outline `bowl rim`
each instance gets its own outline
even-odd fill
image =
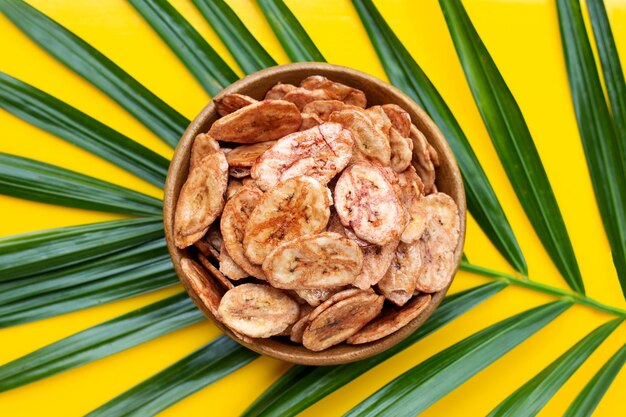
[[[175,149],[168,171],[164,188],[163,211],[163,220],[168,251],[177,274],[185,289],[198,307],[218,328],[238,343],[260,354],[294,363],[308,365],[336,365],[364,359],[386,350],[400,342],[416,331],[441,303],[453,281],[461,261],[466,231],[466,202],[462,178],[456,160],[448,143],[439,129],[422,108],[409,97],[398,89],[375,77],[360,71],[347,67],[324,63],[308,62],[274,66],[251,74],[235,82],[213,97],[214,98],[241,91],[270,76],[284,76],[296,72],[309,73],[304,76],[321,74],[333,79],[328,73],[342,74],[342,78],[357,78],[386,90],[401,102],[400,106],[411,113],[417,113],[419,120],[413,120],[436,149],[441,157],[449,163],[451,183],[455,195],[452,197],[458,205],[460,221],[459,241],[454,254],[455,265],[450,283],[442,290],[432,294],[432,299],[426,309],[404,327],[381,339],[361,345],[353,345],[339,344],[343,349],[329,349],[319,352],[310,351],[301,346],[279,341],[273,338],[265,339],[252,339],[236,334],[215,318],[198,297],[179,265],[186,251],[179,249],[173,243],[173,219],[180,186],[180,171],[188,172],[188,156],[193,140],[207,120],[216,115],[215,105],[212,100],[207,104],[188,126]]]

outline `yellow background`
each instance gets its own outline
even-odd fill
[[[593,195],[571,103],[561,49],[555,5],[549,0],[464,0],[467,10],[523,111],[551,181],[571,237],[589,295],[608,304],[625,308]],[[531,278],[555,286],[566,287],[534,233],[511,188],[473,102],[436,0],[377,0],[381,12],[445,98],[467,134],[502,203],[529,264]],[[30,0],[32,4],[85,39],[190,119],[210,100],[181,63],[133,9],[123,0]],[[100,361],[0,395],[0,416],[75,416],[84,414],[198,348],[219,334],[207,321]],[[503,358],[430,408],[425,416],[484,416],[499,402],[598,325],[608,320],[610,316],[577,305]],[[46,54],[0,15],[0,69],[48,92],[166,156],[173,152],[106,96]],[[340,415],[394,377],[455,342],[499,320],[552,299],[525,289],[510,288],[305,411],[304,416]],[[383,71],[350,2],[346,0],[286,1],[329,62],[353,67],[385,79]],[[157,196],[162,192],[117,168],[4,112],[0,112],[0,150],[49,162]],[[290,366],[274,359],[262,358],[163,412],[165,416],[237,415]],[[120,302],[0,331],[0,363],[4,363],[54,341],[179,291],[178,287]],[[112,215],[58,207],[0,196],[0,235],[117,218]],[[581,388],[626,339],[626,326],[622,326],[599,348],[546,406],[541,416],[561,415]],[[229,0],[230,4],[279,64],[288,61],[255,3],[250,0]],[[505,271],[511,270],[470,218],[466,252],[473,263]],[[189,0],[175,0],[174,5],[234,68],[234,61]],[[610,416],[625,415],[626,372],[621,372],[601,403],[595,415]],[[626,64],[626,0],[606,1],[622,61]],[[456,291],[489,281],[485,278],[459,273],[451,291]]]

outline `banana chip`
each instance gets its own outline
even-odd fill
[[[247,223],[243,243],[245,254],[252,263],[261,265],[269,252],[279,244],[303,235],[321,232],[326,226],[329,218],[332,201],[328,188],[322,185],[316,180],[309,177],[295,177],[279,184],[265,193],[251,214]]]
[[[344,226],[338,216],[336,211],[332,211],[327,227],[327,231],[337,233],[349,239],[354,241],[357,245],[363,248],[365,247],[372,246],[372,244],[359,238],[350,228]]]
[[[362,269],[363,258],[360,248],[354,242],[335,233],[325,232],[323,233],[303,236],[279,245],[268,254],[263,263],[263,269],[267,276],[268,281],[274,288],[291,289],[318,289],[335,288],[351,284]]]
[[[315,307],[319,305],[324,301],[325,301],[338,291],[334,289],[299,289],[295,290],[296,294],[305,301],[309,306]]]
[[[414,166],[424,185],[424,193],[428,194],[432,193],[435,182],[435,167],[430,156],[429,147],[430,146],[425,137],[414,125],[411,125],[411,131],[410,136],[414,144],[413,153],[413,158],[416,163]]]
[[[412,243],[419,239],[422,235],[425,229],[428,215],[427,204],[421,197],[423,186],[420,178],[412,166],[399,175],[399,185],[401,189],[400,199],[409,214],[409,221],[401,236],[401,240],[406,243]]]
[[[370,118],[375,127],[388,136],[392,127],[391,121],[384,110],[381,106],[373,106],[365,110],[365,114]]]
[[[353,285],[361,289],[366,289],[378,283],[385,275],[395,257],[395,252],[399,242],[395,240],[382,246],[372,245],[362,248],[363,258],[363,266],[362,270],[355,280]]]
[[[252,170],[248,167],[230,167],[228,172],[230,176],[235,178],[238,179],[244,178],[250,176]]]
[[[299,129],[302,119],[299,111],[293,103],[281,100],[268,100],[251,104],[215,121],[207,134],[219,141],[242,143],[258,143],[278,139]]]
[[[391,150],[390,167],[397,172],[402,172],[410,166],[412,159],[412,148],[408,141],[403,137],[398,132],[395,128],[390,128],[389,141]]]
[[[343,224],[352,228],[360,238],[377,245],[383,245],[400,237],[408,221],[408,217],[397,196],[393,186],[389,183],[382,171],[373,165],[366,162],[358,162],[344,170],[335,187],[334,194],[336,210]]]
[[[423,269],[416,282],[416,289],[422,292],[432,293],[444,289],[451,281],[455,266],[454,255],[459,239],[460,220],[457,207],[453,199],[444,193],[436,193],[423,198],[428,205],[429,211],[427,223],[423,234],[419,241],[419,245],[423,264]]]
[[[388,117],[392,125],[398,132],[403,137],[409,137],[410,133],[411,125],[411,119],[409,114],[403,109],[399,106],[395,104],[386,104],[381,106],[383,110]]]
[[[391,150],[387,134],[379,128],[375,126],[370,117],[361,111],[350,109],[333,112],[329,117],[329,121],[341,124],[345,129],[349,130],[355,143],[355,153],[363,158],[377,161],[386,166],[390,165]]]
[[[220,117],[225,116],[251,104],[257,103],[258,101],[248,96],[239,94],[227,94],[214,98],[213,102],[215,103],[216,110]]]
[[[282,181],[301,175],[306,175],[315,179],[324,185],[347,165],[352,155],[353,142],[350,133],[338,124],[330,123],[325,123],[308,130],[288,135],[279,140],[256,160],[251,170],[251,176],[262,190],[267,190]]]
[[[216,152],[203,158],[191,172],[181,190],[177,204],[174,223],[174,239],[176,246],[182,249],[192,244],[203,236],[198,233],[207,229],[220,214],[224,205],[224,195],[227,187],[228,175],[228,164],[223,152]],[[195,234],[198,238],[191,242],[189,236]]]
[[[341,101],[337,100],[318,100],[306,104],[303,108],[303,113],[307,113],[316,115],[320,119],[324,121],[328,121],[331,114],[336,111],[340,111],[349,108],[357,109],[362,111],[361,107],[352,106],[348,105]]]
[[[220,251],[219,262],[219,271],[223,273],[227,277],[232,280],[239,280],[245,278],[250,275],[244,270],[232,259],[224,245],[223,245]]]
[[[225,204],[220,223],[220,229],[224,240],[224,244],[234,262],[250,275],[260,279],[265,279],[265,275],[260,266],[252,264],[244,254],[243,243],[246,225],[251,214],[263,195],[263,193],[256,187],[245,185]]]
[[[302,115],[302,122],[299,131],[302,131],[307,130],[316,126],[318,126],[323,123],[323,119],[322,121],[317,115],[303,112]]]
[[[269,141],[265,142],[262,142],[249,145],[243,145],[234,149],[226,155],[226,158],[230,167],[252,167],[257,158],[276,143],[276,141]]]
[[[243,186],[243,182],[237,179],[231,179],[228,184],[226,192],[226,200],[228,200],[240,190]]]
[[[302,343],[308,349],[314,351],[320,351],[342,342],[356,333],[381,312],[384,301],[384,297],[370,293],[360,293],[347,298],[334,304],[327,308],[309,322],[302,335]]]
[[[211,275],[216,280],[223,286],[226,291],[234,287],[233,283],[218,269],[204,256],[199,256],[198,258],[203,266]]]
[[[325,77],[315,75],[317,76],[311,76],[305,79],[300,83],[300,87],[309,90],[316,90],[320,89],[326,91],[331,99],[341,101],[346,104],[353,105],[358,107],[365,108],[367,103],[366,97],[363,91],[356,89],[340,83],[329,80]]]
[[[395,252],[395,257],[385,275],[378,283],[378,287],[381,293],[390,301],[399,306],[404,305],[414,294],[416,287],[416,281],[422,269],[421,252],[421,247],[419,243],[408,244],[400,243]]]
[[[286,84],[278,83],[269,90],[267,92],[264,98],[266,100],[279,100],[283,98],[287,93],[296,89],[296,86],[290,84]]]
[[[423,294],[417,296],[413,299],[401,309],[395,309],[391,308],[384,310],[381,315],[369,323],[358,332],[345,341],[349,344],[361,344],[375,341],[394,333],[405,326],[421,314],[431,302],[431,294]]]
[[[193,291],[197,296],[199,300],[215,317],[219,317],[218,310],[222,296],[225,292],[204,269],[196,262],[188,258],[183,258],[180,264],[182,272],[188,279],[188,284],[192,287]]]
[[[265,338],[279,334],[296,322],[299,316],[299,306],[294,300],[281,291],[266,285],[252,284],[242,284],[230,290],[222,297],[218,310],[218,316],[225,325],[239,333],[255,338]]]
[[[282,100],[288,101],[296,105],[296,106],[301,112],[306,105],[312,102],[322,100],[329,100],[334,97],[327,91],[322,89],[313,89],[297,88],[290,91],[282,97]]]
[[[194,140],[191,151],[189,171],[193,170],[193,168],[199,164],[199,163],[204,157],[217,152],[220,151],[220,147],[217,141],[211,137],[207,134],[202,134],[197,135]]]

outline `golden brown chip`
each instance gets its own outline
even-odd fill
[[[252,167],[252,166],[259,156],[276,143],[276,141],[266,141],[268,142],[263,142],[247,145],[238,146],[226,155],[226,157],[230,167]]]
[[[251,186],[257,188],[259,188],[255,179],[254,179],[250,176],[249,176],[242,179],[242,184],[245,186]]]
[[[365,111],[365,113],[370,119],[376,128],[383,132],[384,134],[388,136],[392,127],[393,127],[391,121],[381,106],[372,106]]]
[[[442,290],[450,283],[455,268],[454,255],[459,239],[460,220],[456,204],[452,198],[442,193],[435,193],[423,198],[428,205],[429,211],[426,227],[418,243],[420,248],[423,266],[422,273],[417,277],[416,290],[429,293]]]
[[[249,167],[230,167],[228,172],[230,176],[239,179],[244,178],[250,176],[251,170]]]
[[[260,266],[252,264],[244,254],[243,243],[246,225],[251,214],[263,195],[263,193],[256,187],[245,185],[225,204],[220,223],[220,229],[224,240],[224,244],[234,262],[250,275],[260,279],[265,279],[265,275]]]
[[[214,279],[218,281],[226,290],[230,289],[234,287],[233,283],[221,272],[204,256],[199,256],[198,258],[204,267]]]
[[[303,345],[308,349],[314,351],[320,351],[337,344],[345,340],[356,333],[379,314],[382,309],[384,301],[384,297],[373,294],[359,294],[338,302],[329,307],[322,312],[315,318],[311,320],[309,324],[303,332],[302,341]]]
[[[402,172],[410,166],[412,159],[412,150],[408,142],[405,138],[401,136],[395,128],[391,128],[389,136],[389,141],[391,152],[390,167],[397,172]]]
[[[299,303],[299,313],[298,320],[294,323],[288,326],[285,330],[275,336],[287,336],[291,337],[294,327],[299,323],[302,318],[306,319],[310,312],[314,309],[309,304],[303,303],[305,304]],[[302,327],[302,331],[304,330]]]
[[[268,282],[274,287],[284,289],[312,289],[335,288],[351,284],[362,267],[363,258],[360,248],[352,241],[336,233],[324,232],[318,234],[306,235],[284,243],[276,247],[268,254],[263,263],[263,269],[267,276]]]
[[[211,137],[207,134],[201,133],[196,136],[193,143],[190,156],[190,160],[189,171],[191,172],[195,166],[197,166],[202,159],[206,156],[220,151],[220,147],[217,141]]]
[[[174,239],[176,246],[182,249],[194,243],[184,238],[202,231],[208,228],[220,214],[224,205],[224,195],[227,187],[228,173],[228,164],[223,152],[216,152],[203,158],[191,172],[181,190],[176,207],[174,226]],[[198,240],[203,236],[198,234]]]
[[[227,94],[216,97],[213,101],[215,105],[216,110],[220,117],[225,116],[251,104],[257,103],[257,100],[245,95],[239,94]]]
[[[215,255],[214,259],[218,260],[219,255],[219,251],[218,253],[203,237],[195,242],[193,244],[201,255],[205,256],[209,256],[213,257],[215,253]]]
[[[305,79],[300,83],[300,87],[309,90],[316,90],[320,89],[326,91],[328,94],[330,99],[338,100],[350,105],[365,108],[367,103],[365,95],[363,91],[359,90],[337,82],[332,81],[322,76],[317,75],[315,76],[311,76]]]
[[[279,100],[283,98],[287,93],[297,88],[296,86],[290,84],[286,84],[278,83],[269,90],[267,92],[264,98],[266,100]]]
[[[305,105],[303,109],[303,113],[307,113],[316,115],[320,119],[324,121],[328,121],[330,116],[333,112],[342,110],[348,108],[352,108],[357,109],[362,111],[360,107],[346,105],[344,102],[337,100],[318,100],[309,103]]]
[[[345,109],[340,111],[334,112],[330,115],[329,121],[338,123],[351,132],[355,145],[354,152],[362,159],[376,160],[386,167],[390,164],[391,150],[387,134],[375,126],[371,119],[361,111],[350,109]]]
[[[407,137],[410,135],[411,121],[410,115],[403,109],[399,106],[395,104],[386,104],[381,106],[384,111],[390,120],[393,127],[399,132],[402,137]]]
[[[339,290],[337,289],[296,289],[295,293],[301,298],[309,305],[313,307],[316,307],[329,298]]]
[[[194,244],[199,240],[203,238],[207,232],[208,228],[206,228],[196,233],[185,236],[179,235],[175,235],[175,245],[180,248],[184,248],[190,246]]]
[[[288,135],[279,140],[269,149],[260,156],[252,167],[251,176],[262,190],[267,190],[282,181],[301,175],[312,177],[324,185],[348,164],[351,157],[353,142],[350,133],[338,124],[330,123],[325,123],[308,130]]]
[[[363,258],[363,267],[361,272],[354,281],[353,285],[361,289],[366,289],[378,283],[386,273],[395,257],[395,252],[398,245],[398,241],[394,240],[382,246],[372,245],[362,248]]]
[[[414,166],[424,185],[424,194],[430,194],[435,183],[435,167],[431,159],[429,151],[429,145],[424,135],[413,125],[411,125],[411,132],[410,136],[414,144],[413,153],[413,158],[416,163]]]
[[[378,287],[380,291],[387,299],[400,306],[404,305],[414,294],[416,287],[416,280],[422,270],[422,266],[420,246],[418,243],[406,244],[401,242],[396,249],[395,256],[389,268],[384,276],[378,283]]]
[[[401,204],[392,185],[387,180],[384,173],[375,166],[366,162],[358,162],[347,168],[342,174],[337,182],[334,192],[335,208],[343,224],[352,228],[360,238],[377,245],[382,245],[399,238],[408,221],[408,216]]]
[[[266,338],[280,333],[299,318],[299,306],[295,301],[281,291],[266,285],[252,284],[242,284],[228,291],[222,298],[218,308],[219,319],[230,328],[245,335],[255,338]]]
[[[226,193],[226,200],[230,199],[237,191],[239,191],[243,185],[243,184],[240,180],[236,179],[231,179],[228,183]]]
[[[302,343],[302,338],[304,331],[309,323],[310,311],[304,315],[295,322],[291,328],[290,335],[290,340],[295,343]]]
[[[417,296],[402,308],[392,308],[384,309],[381,315],[369,323],[358,332],[345,341],[349,344],[362,344],[378,340],[395,332],[405,326],[421,314],[430,303],[431,299],[430,293]]]
[[[294,104],[283,100],[268,100],[249,105],[215,121],[208,132],[215,140],[239,143],[254,143],[275,140],[298,130],[302,121],[300,113]]]
[[[282,100],[288,101],[296,105],[296,106],[301,112],[305,106],[309,103],[320,100],[327,100],[332,99],[332,96],[325,90],[320,89],[310,90],[302,88],[297,88],[292,90],[283,96]]]
[[[251,262],[257,264],[262,264],[269,252],[279,244],[303,235],[321,232],[325,227],[328,221],[332,202],[329,190],[314,179],[307,177],[295,177],[279,184],[265,193],[251,214],[245,229],[245,236],[243,241],[244,253]]]
[[[372,244],[359,238],[354,232],[353,230],[343,225],[336,212],[337,211],[332,210],[330,218],[327,227],[327,231],[337,233],[349,239],[354,241],[357,245],[361,247],[365,247],[372,246]]]
[[[413,166],[410,166],[407,170],[399,174],[399,185],[401,189],[400,199],[409,214],[409,221],[401,236],[401,240],[406,243],[410,243],[414,242],[420,238],[425,228],[427,216],[427,211],[426,204],[422,200],[421,193],[423,185]]]
[[[427,142],[428,151],[432,162],[435,167],[439,167],[440,165],[439,155],[435,149],[431,144]]]
[[[302,123],[299,129],[299,131],[304,131],[319,125],[323,123],[323,122],[319,117],[314,114],[311,114],[303,112],[302,115]]]
[[[219,262],[219,271],[223,273],[227,277],[232,280],[237,280],[245,278],[250,275],[244,270],[232,259],[224,245],[223,244],[220,251]]]
[[[225,293],[221,286],[217,284],[213,278],[196,262],[188,258],[183,258],[180,263],[182,272],[188,279],[187,283],[192,287],[193,291],[197,296],[200,302],[210,311],[213,316],[218,317],[218,310],[222,296]]]

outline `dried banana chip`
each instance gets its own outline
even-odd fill
[[[203,237],[195,242],[193,244],[202,256],[209,256],[216,260],[218,260],[219,256],[219,252],[213,248],[213,246],[208,243]]]
[[[196,233],[193,233],[189,235],[185,236],[179,235],[175,235],[175,245],[180,248],[185,248],[190,246],[194,244],[205,236],[208,230],[208,227]]]
[[[301,111],[303,111],[303,108],[309,103],[320,100],[327,100],[332,99],[332,96],[325,90],[320,89],[310,90],[302,88],[297,88],[285,94],[286,95],[281,99],[283,100],[291,102]]]
[[[456,204],[452,198],[442,193],[436,193],[422,198],[428,204],[429,212],[426,227],[418,243],[420,248],[423,265],[422,273],[417,277],[416,289],[420,291],[430,293],[442,290],[450,283],[455,266],[454,255],[459,239],[460,220]]]
[[[277,139],[298,130],[302,121],[300,113],[294,104],[283,100],[268,100],[249,105],[215,121],[207,134],[219,141],[242,143],[258,143]]]
[[[381,106],[374,106],[366,109],[365,113],[370,119],[376,128],[383,132],[384,134],[388,136],[392,127],[391,121]]]
[[[363,248],[364,247],[372,246],[372,244],[359,238],[354,232],[353,230],[343,225],[336,212],[337,211],[332,211],[327,227],[327,231],[337,233],[349,239],[354,241],[357,245]]]
[[[399,306],[404,305],[414,294],[416,287],[416,280],[422,269],[421,250],[419,243],[406,244],[401,242],[398,246],[395,252],[395,257],[385,275],[378,283],[378,287],[381,293],[389,300]]]
[[[245,278],[250,275],[244,270],[232,259],[224,245],[223,245],[220,251],[219,264],[219,271],[223,273],[227,277],[232,280],[237,280]]]
[[[384,301],[384,297],[375,294],[367,293],[355,295],[334,304],[326,309],[313,319],[310,322],[303,332],[302,341],[303,345],[310,350],[315,351],[320,351],[342,342],[356,333],[379,314],[382,309]]]
[[[440,165],[439,155],[435,149],[431,144],[427,142],[428,151],[432,162],[435,167],[439,167]]]
[[[233,288],[235,287],[232,282],[204,256],[199,256],[198,258],[205,269],[209,272],[211,276],[221,284],[226,290]]]
[[[180,192],[175,213],[174,230],[174,239],[176,246],[182,249],[192,244],[189,240],[184,238],[202,231],[208,228],[220,214],[224,205],[224,195],[227,187],[228,171],[228,164],[223,152],[216,152],[203,158],[191,172]]]
[[[256,187],[245,185],[225,204],[220,223],[220,229],[224,240],[224,244],[234,262],[250,275],[260,279],[265,279],[265,275],[260,266],[252,264],[244,254],[243,243],[246,225],[251,214],[263,195],[263,193]]]
[[[351,132],[355,145],[355,153],[362,158],[376,160],[385,166],[389,166],[391,155],[391,148],[386,134],[379,128],[377,128],[369,117],[361,111],[350,109],[345,109],[340,111],[334,112],[330,115],[329,121],[338,123]]]
[[[410,166],[412,159],[412,149],[410,146],[408,141],[403,137],[398,132],[395,128],[391,128],[389,136],[389,142],[391,150],[390,167],[397,172],[402,172]]]
[[[229,175],[232,177],[239,179],[244,178],[250,176],[252,170],[248,167],[230,167],[229,170]]]
[[[399,106],[395,104],[386,104],[381,106],[383,110],[386,114],[391,122],[392,126],[399,132],[402,137],[407,137],[410,135],[411,121],[410,115],[403,109]]]
[[[220,147],[217,141],[207,134],[202,133],[197,135],[194,140],[191,151],[190,160],[189,171],[191,172],[196,165],[206,156],[220,151]]]
[[[251,214],[245,229],[245,236],[243,242],[245,256],[253,263],[261,265],[269,252],[279,244],[303,235],[321,232],[325,227],[329,218],[332,201],[329,190],[314,179],[307,177],[295,177],[279,184],[265,193]]]
[[[315,307],[319,305],[324,301],[325,301],[338,291],[337,289],[297,289],[295,291],[297,295],[305,301],[306,301],[309,306]]]
[[[294,328],[299,322],[302,318],[307,318],[309,314],[314,308],[305,303],[303,304],[299,303],[299,313],[298,320],[294,323],[290,325],[284,330],[280,333],[275,336],[286,336],[291,337]]]
[[[274,287],[284,289],[312,289],[335,288],[351,284],[362,268],[363,258],[360,248],[353,242],[336,233],[324,232],[323,233],[303,236],[279,245],[268,254],[263,263],[263,269],[267,276],[268,282]]]
[[[220,117],[225,116],[251,104],[257,103],[258,101],[249,96],[238,94],[227,94],[215,98],[213,101],[215,105],[216,110]]]
[[[413,299],[401,309],[394,308],[384,309],[381,315],[369,323],[358,332],[345,341],[349,344],[362,344],[378,340],[397,331],[405,326],[421,314],[430,303],[431,299],[430,293],[417,296]]]
[[[302,114],[302,123],[299,129],[299,131],[304,131],[319,125],[323,123],[323,119],[322,121],[317,115],[304,112]]]
[[[247,145],[238,146],[226,155],[226,157],[230,167],[252,167],[252,166],[259,156],[276,143],[276,141],[266,141],[268,142],[263,142]]]
[[[424,185],[424,194],[430,194],[435,183],[435,167],[431,159],[429,149],[429,145],[424,135],[413,125],[411,125],[411,132],[410,136],[413,141],[414,146],[413,151],[413,157],[415,162],[414,166]]]
[[[309,90],[316,90],[320,89],[326,91],[328,94],[330,99],[338,100],[350,105],[365,108],[367,103],[366,97],[363,91],[359,90],[337,82],[332,81],[322,76],[317,75],[315,76],[311,76],[305,79],[300,83],[300,87]]]
[[[192,287],[193,291],[197,296],[200,302],[210,311],[213,316],[218,317],[218,310],[222,296],[225,292],[206,271],[196,262],[188,258],[182,258],[180,265],[183,273],[188,279],[187,283]]]
[[[378,283],[385,275],[395,257],[395,252],[398,245],[398,241],[394,240],[382,246],[372,245],[362,248],[363,258],[363,267],[361,272],[354,281],[353,285],[361,289],[366,289]]]
[[[346,105],[344,102],[337,100],[318,100],[306,104],[303,108],[303,113],[307,113],[316,115],[320,119],[324,121],[328,121],[331,114],[336,111],[340,111],[349,108],[357,109],[362,111],[360,107]]]
[[[382,171],[372,164],[365,162],[358,162],[347,168],[341,175],[335,187],[334,194],[336,210],[343,224],[352,228],[360,238],[377,245],[382,245],[399,238],[408,221],[408,217],[397,196],[393,186],[389,183]]]
[[[410,166],[409,169],[398,175],[399,179],[399,185],[401,189],[400,199],[409,214],[410,219],[401,236],[401,240],[406,243],[410,243],[414,242],[420,238],[425,228],[428,213],[427,204],[423,201],[421,197],[423,185],[413,166]]]
[[[290,340],[295,343],[302,343],[302,339],[304,331],[309,323],[310,312],[301,317],[298,321],[295,322],[291,328],[290,335]]]
[[[267,92],[264,98],[266,100],[279,100],[283,98],[287,93],[296,89],[296,86],[290,84],[286,84],[278,83],[269,90]]]
[[[296,322],[299,316],[299,306],[295,301],[281,291],[266,285],[252,284],[242,284],[228,291],[222,298],[218,308],[219,319],[226,325],[236,331],[253,338],[266,338],[283,332],[287,327]]]
[[[260,156],[252,167],[251,175],[261,189],[267,190],[282,181],[300,175],[311,176],[324,185],[347,165],[351,157],[353,142],[350,133],[338,124],[330,123],[325,123],[308,130],[291,134],[282,138]]]

